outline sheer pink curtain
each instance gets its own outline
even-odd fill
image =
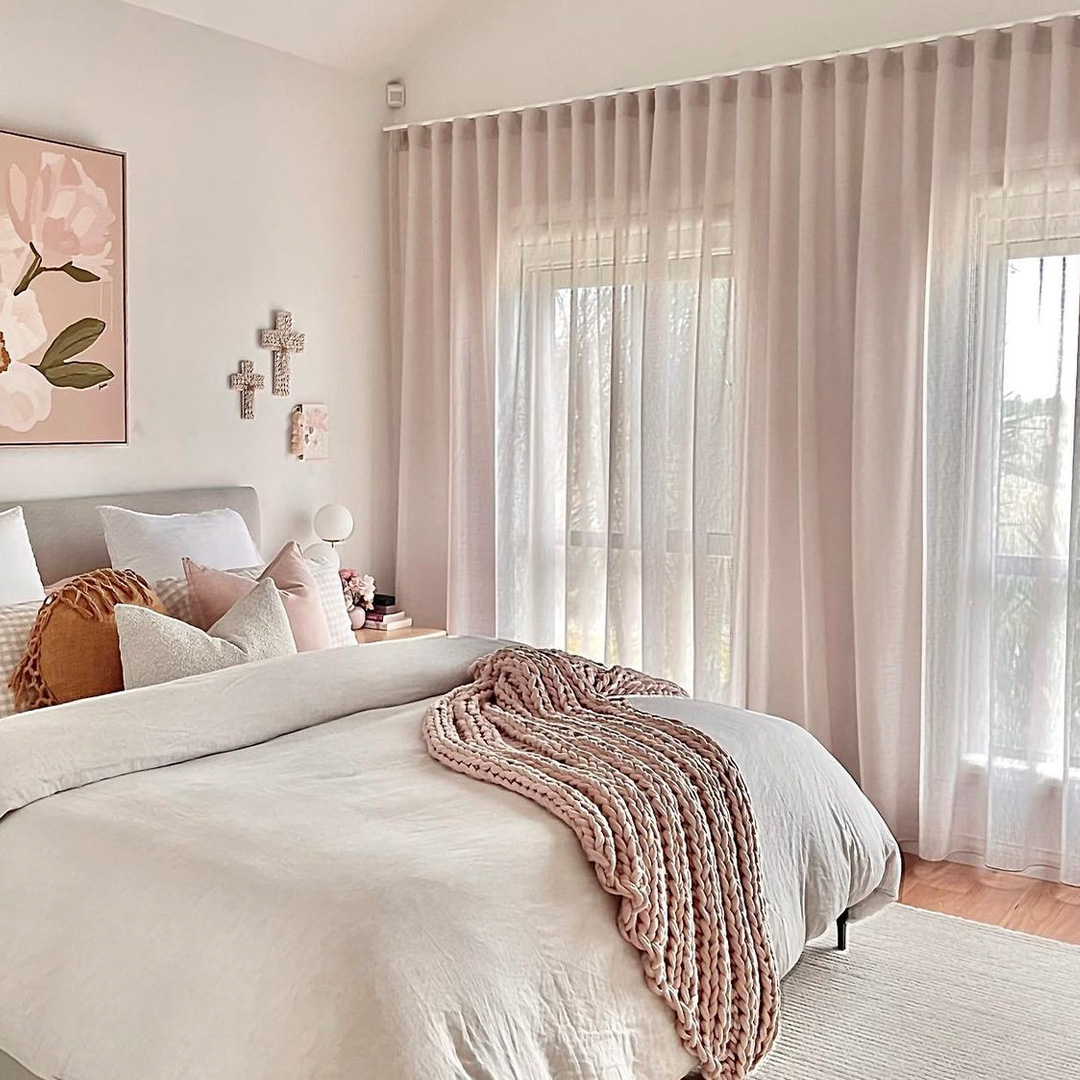
[[[740,77],[737,81],[732,195],[746,424],[739,572],[747,706],[796,720],[816,734],[856,776],[902,841],[914,838],[917,826],[921,575],[921,357],[934,51],[919,45]]]
[[[390,145],[390,252],[392,344],[401,387],[397,570],[398,594],[417,625],[448,628],[452,632],[495,634],[495,540],[494,407],[496,231],[498,202],[497,142],[478,136],[473,122],[410,129],[406,151],[395,138]]]
[[[930,858],[957,857],[1080,884],[1080,455],[1077,358],[1080,326],[1080,22],[1072,17],[941,43],[935,105],[934,202],[927,339],[927,556],[920,852]]]
[[[1076,100],[1063,52],[1074,50],[1075,19],[1046,28],[1021,28],[534,110],[408,130],[390,135],[395,332],[403,378],[398,590],[419,614],[457,630],[499,633],[646,667],[708,697],[789,717],[814,732],[856,776],[903,842],[941,835],[949,797],[926,788],[923,728],[924,343],[930,327],[933,365],[950,363],[946,323],[958,349],[984,314],[967,303],[973,271],[967,210],[977,191],[1001,182],[1009,140],[1035,162],[1058,135],[1075,147]],[[952,664],[948,607],[964,595],[950,584],[949,600],[928,598],[934,673]],[[939,746],[962,725],[966,698],[936,694],[929,719]],[[929,452],[959,462],[967,452],[936,421]],[[929,523],[933,567],[952,552],[938,516]],[[959,377],[949,383],[949,408],[965,409]],[[946,779],[956,774],[957,759],[938,755]],[[938,457],[926,467],[937,484]]]
[[[580,650],[678,678],[699,694],[790,717],[819,735],[862,782],[902,837],[915,836],[918,783],[920,564],[920,357],[934,72],[932,48],[912,48],[407,131],[391,136],[398,336],[403,378],[398,590],[418,615],[458,630],[489,632]]]

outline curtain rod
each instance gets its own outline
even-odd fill
[[[429,127],[461,120],[472,120],[506,114],[522,113],[532,109],[543,109],[585,101],[596,101],[626,93],[636,93],[694,83],[705,83],[718,79],[782,68],[792,68],[809,63],[830,61],[843,57],[863,57],[880,50],[892,50],[911,45],[930,44],[952,37],[967,38],[984,31],[1002,31],[1028,24],[1040,26],[1047,25],[1059,18],[1080,16],[1080,10],[1072,10],[1055,15],[1031,20],[1011,21],[949,33],[942,33],[880,45],[828,52],[804,58],[736,69],[707,75],[663,81],[639,86],[627,87],[544,102],[475,112],[433,119],[413,121],[383,126],[383,132],[401,131],[413,127]]]

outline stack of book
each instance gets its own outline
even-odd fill
[[[402,630],[412,626],[412,618],[408,616],[396,602],[396,598],[392,595],[386,594],[376,594],[372,608],[368,612],[364,625],[364,629],[391,633],[397,630]]]

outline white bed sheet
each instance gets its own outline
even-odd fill
[[[637,954],[617,933],[614,900],[601,891],[571,831],[528,800],[448,771],[426,756],[419,725],[428,700],[463,680],[468,663],[493,645],[480,639],[446,639],[290,657],[0,723],[0,1046],[38,1075],[69,1080],[532,1080],[676,1080],[692,1069],[666,1006],[645,987]],[[640,704],[713,733],[739,762],[756,812],[770,930],[782,971],[848,906],[858,918],[896,897],[900,855],[883,822],[841,767],[804,731],[783,721],[694,701],[640,698]]]

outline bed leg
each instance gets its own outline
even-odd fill
[[[845,910],[838,918],[836,922],[837,928],[837,951],[847,951],[847,944],[849,911]]]

